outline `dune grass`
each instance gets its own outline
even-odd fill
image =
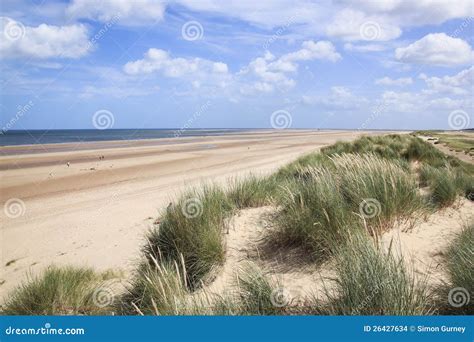
[[[171,204],[164,212],[159,226],[151,230],[147,237],[148,242],[144,247],[144,254],[148,259],[150,265],[155,265],[149,256],[165,262],[180,262],[181,255],[184,260],[184,264],[187,270],[187,283],[190,288],[198,287],[203,277],[209,273],[213,267],[222,264],[224,260],[223,228],[226,219],[234,209],[224,191],[215,186],[206,186],[201,190],[192,190],[184,194],[175,204]]]
[[[347,203],[339,191],[336,178],[327,168],[307,169],[307,179],[303,182],[299,182],[286,189],[286,197],[282,196],[281,203],[282,209],[277,217],[278,229],[271,238],[276,244],[287,246],[291,245],[306,247],[315,258],[324,259],[330,254],[331,244],[341,239],[345,229],[348,229],[349,212]]]
[[[316,309],[317,313],[331,315],[426,315],[432,312],[427,288],[423,282],[415,282],[413,273],[407,270],[402,260],[394,256],[390,249],[384,251],[378,248],[370,237],[364,231],[352,232],[346,243],[337,249],[335,270],[337,274],[335,290],[326,290],[325,301],[319,301],[320,305]]]
[[[271,282],[255,264],[249,263],[240,268],[236,278],[238,292],[238,298],[235,302],[234,307],[238,307],[239,314],[244,315],[277,315],[282,313],[287,303],[283,302],[287,299],[278,298],[279,294],[279,289],[278,285]]]
[[[177,315],[191,313],[192,307],[187,302],[187,298],[190,292],[187,287],[187,276],[183,258],[179,264],[177,261],[158,262],[154,257],[150,257],[152,261],[153,265],[148,262],[142,262],[139,266],[127,290],[122,296],[117,306],[118,311],[123,314],[134,315]]]
[[[439,306],[441,314],[453,314],[474,315],[474,299],[473,301],[474,292],[474,222],[471,222],[454,240],[448,249],[445,255],[446,268],[449,278],[447,283],[439,287]]]
[[[262,271],[254,263],[246,263],[237,270],[231,291],[221,295],[207,293],[201,290],[193,292],[186,285],[187,278],[184,262],[163,263],[155,259],[155,266],[151,267],[148,263],[142,263],[136,273],[127,291],[120,299],[116,308],[118,313],[128,315],[271,315],[280,314],[285,309],[286,303],[279,305],[278,301],[278,284],[273,282],[264,275]]]
[[[112,290],[107,287],[104,282],[109,279],[116,277],[112,272],[98,273],[89,268],[81,267],[49,267],[39,276],[31,276],[12,293],[0,310],[3,315],[78,315],[85,314],[92,315],[109,314],[112,312],[113,294]]]
[[[383,224],[391,222],[395,218],[401,218],[409,215],[421,207],[421,200],[415,178],[410,172],[403,161],[383,159],[369,152],[363,155],[350,155],[346,154],[338,155],[332,158],[339,180],[339,190],[351,208],[353,212],[358,212],[366,218],[375,218]],[[371,203],[374,207],[370,208]]]
[[[452,205],[460,195],[470,199],[474,199],[472,196],[474,187],[474,177],[465,172],[460,169],[453,168],[448,166],[439,168],[435,168],[428,165],[423,165],[420,170],[420,186],[429,186],[429,201],[434,207],[441,208]]]
[[[325,164],[331,163],[332,166],[306,168],[304,172],[305,178],[301,179],[302,172],[299,173],[300,181],[288,188],[286,198],[280,199],[282,209],[278,217],[279,229],[273,238],[280,244],[306,246],[316,259],[323,260],[331,254],[331,250],[343,241],[347,232],[367,224],[373,229],[382,228],[396,219],[407,217],[422,206],[422,200],[418,193],[415,179],[406,169],[403,165],[395,160],[388,160],[371,153],[362,155],[356,154],[333,155]]]
[[[230,188],[227,193],[227,196],[230,202],[238,209],[253,207],[257,207],[269,204],[277,186],[277,182],[275,176],[260,177],[250,174],[246,178],[240,179],[235,178],[230,181]]]

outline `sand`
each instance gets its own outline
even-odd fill
[[[3,147],[0,162],[1,189],[0,198],[4,210],[0,212],[2,224],[1,235],[0,298],[22,281],[28,272],[34,274],[51,264],[91,266],[98,270],[121,269],[126,274],[135,266],[146,233],[161,210],[186,187],[210,181],[223,183],[231,177],[250,173],[261,174],[268,173],[304,154],[340,140],[351,140],[366,132],[330,131],[302,131],[287,130],[258,132],[223,136],[132,141]],[[16,213],[12,204],[20,204]]]
[[[405,225],[397,225],[385,233],[381,238],[380,242],[387,249],[391,246],[393,253],[398,256],[401,255],[408,269],[414,272],[415,276],[420,280],[431,286],[435,286],[448,281],[448,277],[444,263],[444,255],[451,243],[474,218],[474,203],[466,198],[463,198],[456,202],[452,207],[443,209],[426,217],[426,220],[420,221],[412,227]]]
[[[320,298],[324,295],[326,289],[334,285],[333,280],[335,276],[332,260],[319,265],[309,258],[308,253],[300,248],[277,248],[269,244],[268,238],[276,227],[274,218],[278,211],[277,207],[268,206],[240,210],[228,223],[228,231],[225,236],[226,252],[224,265],[215,271],[215,278],[203,289],[209,294],[223,294],[236,287],[236,276],[246,264],[253,263],[268,277],[287,298],[292,305],[309,301],[311,297],[316,296]]]
[[[267,206],[240,210],[228,223],[228,232],[225,236],[226,242],[226,257],[224,265],[215,271],[215,278],[204,287],[204,291],[211,294],[223,294],[236,287],[236,276],[242,266],[249,262],[256,264],[273,283],[279,285],[279,290],[287,296],[286,300],[293,305],[297,303],[303,304],[316,297],[324,301],[327,293],[336,290],[334,280],[337,276],[334,270],[334,258],[320,265],[312,262],[304,252],[297,248],[276,250],[266,245],[267,237],[272,234],[271,230],[275,228],[274,223],[274,216],[278,211],[277,207]],[[419,281],[425,283],[432,288],[449,281],[444,262],[443,256],[454,239],[474,218],[474,202],[461,198],[455,205],[426,216],[420,216],[414,221],[394,224],[392,228],[383,233],[377,240],[385,252],[390,248],[396,258],[402,257],[407,269]]]

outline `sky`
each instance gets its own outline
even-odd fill
[[[0,125],[3,131],[28,129],[195,128],[277,128],[412,129],[462,129],[474,126],[474,49],[474,2],[467,0],[387,0],[383,1],[341,0],[325,1],[289,0],[193,0],[164,1],[150,0],[73,0],[67,1],[21,0],[2,0],[0,11],[1,38],[0,43]]]

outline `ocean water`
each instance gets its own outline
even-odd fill
[[[241,132],[247,130],[239,129],[192,129],[188,130],[160,129],[109,129],[105,130],[89,129],[79,129],[77,130],[30,130],[26,131],[12,130],[0,134],[0,146],[23,145],[49,144],[74,142],[92,142],[103,141],[126,140],[172,138],[177,136],[184,137],[221,135]]]

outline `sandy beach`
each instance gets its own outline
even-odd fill
[[[127,271],[133,268],[146,232],[163,208],[184,188],[206,182],[224,182],[229,178],[250,173],[261,174],[270,172],[304,154],[340,140],[352,140],[363,134],[380,134],[357,131],[284,131],[251,132],[220,136],[150,140],[2,147],[2,156],[0,163],[2,207],[9,199],[20,199],[24,205],[19,217],[8,216],[6,210],[1,211],[2,231],[0,298],[23,279],[27,273],[36,273],[50,264],[92,266],[99,270],[112,268]]]

